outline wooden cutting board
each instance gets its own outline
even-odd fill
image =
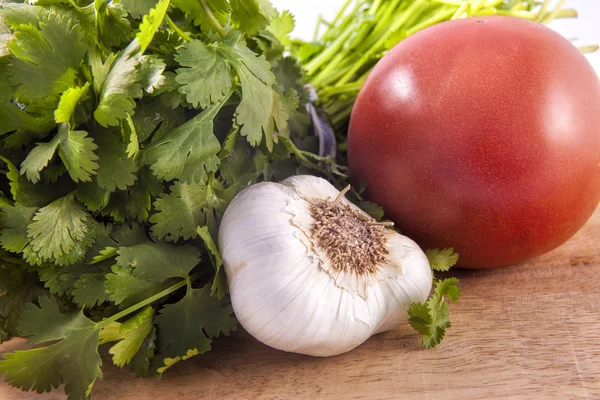
[[[229,339],[217,340],[212,352],[178,364],[167,372],[161,381],[137,378],[127,370],[119,371],[104,353],[104,380],[95,383],[94,400],[132,399],[139,400],[168,398],[173,400],[218,399],[481,399],[501,398],[522,399],[600,399],[600,208],[591,219],[573,239],[555,251],[519,265],[491,270],[457,272],[464,295],[458,304],[450,306],[453,326],[440,346],[432,350],[421,349],[418,336],[407,326],[375,336],[354,351],[340,356],[324,359],[279,352],[257,342],[245,332],[239,332]],[[65,399],[62,388],[44,396],[21,392],[2,383],[0,389],[0,400]],[[0,346],[1,353],[24,346],[23,340],[14,340]]]

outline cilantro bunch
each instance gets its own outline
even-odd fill
[[[159,375],[176,362],[210,350],[212,339],[237,327],[227,297],[227,286],[215,240],[220,218],[235,193],[258,180],[278,180],[303,172],[331,174],[332,161],[315,156],[316,139],[306,135],[308,119],[298,106],[304,102],[301,69],[293,59],[284,55],[284,46],[289,45],[293,21],[288,13],[279,14],[267,0],[39,0],[28,3],[0,1],[0,186],[0,340],[21,334],[42,347],[3,355],[0,371],[9,383],[25,390],[48,391],[64,383],[70,400],[88,397],[96,380],[102,376],[98,345],[109,344],[113,362],[120,367],[127,365],[141,375]]]

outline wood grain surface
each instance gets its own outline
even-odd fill
[[[492,270],[458,271],[464,295],[458,304],[451,306],[453,326],[440,346],[432,350],[424,350],[409,326],[375,336],[354,351],[340,356],[323,359],[279,352],[257,342],[246,333],[239,332],[230,338],[217,341],[212,352],[178,364],[167,372],[161,381],[135,377],[130,371],[119,371],[104,353],[104,380],[97,382],[94,389],[94,400],[137,400],[169,398],[175,400],[220,399],[576,399],[600,399],[600,208],[577,235],[557,250],[519,265]],[[0,400],[65,399],[62,389],[40,396],[34,393],[24,393],[1,383]],[[23,340],[14,340],[0,346],[1,353],[23,347]]]

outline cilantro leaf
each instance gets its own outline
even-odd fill
[[[14,201],[16,201],[19,193],[19,180],[20,176],[19,175],[19,171],[16,167],[10,160],[5,157],[0,155],[0,160],[2,160],[7,166],[8,171],[5,174],[9,181],[10,191]]]
[[[28,178],[31,182],[36,183],[40,180],[40,174],[39,172],[47,166],[49,161],[53,158],[59,144],[58,135],[48,143],[38,143],[34,149],[32,149],[21,165],[20,173]]]
[[[16,253],[20,253],[26,247],[30,240],[27,236],[27,227],[31,222],[37,210],[37,207],[26,207],[17,202],[14,206],[10,205],[4,205],[0,206],[0,243],[5,250]]]
[[[145,223],[148,219],[150,210],[152,206],[152,198],[153,198],[163,193],[163,185],[151,171],[147,166],[138,171],[136,184],[132,186],[128,189],[128,201],[126,206],[126,210],[129,217]]]
[[[150,306],[148,306],[133,317],[123,323],[113,322],[105,326],[100,333],[100,344],[116,341],[119,341],[110,348],[109,352],[112,356],[113,363],[117,366],[121,368],[126,364],[130,362],[135,355],[141,348],[142,344],[153,328],[154,309]]]
[[[165,284],[150,281],[133,274],[133,268],[114,265],[112,268],[112,272],[106,275],[105,289],[109,294],[109,300],[118,305],[123,307],[143,300],[154,294],[159,292],[164,288]]]
[[[96,177],[98,186],[111,192],[117,189],[123,190],[135,183],[136,179],[135,173],[138,169],[136,162],[127,156],[127,146],[123,143],[114,135],[107,132],[102,132],[94,135],[98,147],[97,151],[99,168],[96,172]]]
[[[156,320],[158,327],[157,346],[161,354],[154,357],[153,364],[160,375],[168,368],[177,362],[205,352],[210,350],[212,339],[216,337],[221,333],[227,335],[236,329],[236,320],[231,316],[232,310],[231,305],[226,305],[211,296],[209,286],[199,289],[189,289],[183,299],[176,303],[167,305],[160,310]]]
[[[88,54],[88,59],[92,80],[92,85],[94,92],[99,94],[108,75],[118,56],[118,54],[113,53],[109,53],[104,60],[100,52],[94,49],[91,49]]]
[[[143,90],[151,92],[163,82],[162,72],[166,66],[157,56],[142,56],[140,52],[140,43],[135,38],[115,61],[103,81],[99,96],[99,102],[94,114],[95,119],[103,126],[117,126],[120,120],[125,118],[128,114],[132,114],[135,107],[134,99],[143,97]],[[97,64],[97,68],[103,73],[105,64]]]
[[[146,55],[141,57],[141,61],[137,73],[141,84],[144,91],[150,94],[154,93],[156,89],[160,88],[164,83],[165,79],[163,72],[166,66],[162,59],[154,55]]]
[[[240,133],[255,147],[263,141],[263,135],[269,150],[273,148],[273,143],[277,138],[277,132],[286,129],[289,113],[280,94],[272,87],[275,83],[275,77],[271,71],[269,62],[262,56],[258,56],[247,47],[242,37],[236,34],[231,34],[218,44],[220,53],[224,55],[229,63],[236,72],[240,80],[242,89],[241,101],[236,111],[236,122],[242,126]]]
[[[0,15],[6,24],[10,26],[11,28],[16,30],[21,25],[32,25],[35,27],[39,27],[39,22],[47,17],[50,12],[55,10],[50,8],[42,7],[31,7],[27,4],[9,3],[3,1],[0,10]]]
[[[100,305],[109,300],[109,294],[105,288],[105,284],[106,280],[105,276],[106,272],[102,271],[101,272],[91,273],[86,273],[81,275],[74,284],[72,292],[74,302],[83,308],[91,308]]]
[[[272,5],[269,0],[230,0],[232,10],[231,15],[232,23],[250,36],[265,28],[270,22],[270,21],[278,16],[278,12]]]
[[[111,193],[109,190],[101,188],[98,184],[96,177],[93,177],[91,182],[79,184],[75,192],[76,198],[85,205],[88,210],[93,212],[97,212],[105,208],[109,204]]]
[[[40,281],[44,282],[45,287],[53,294],[56,294],[60,296],[70,293],[78,279],[85,274],[97,271],[96,267],[87,265],[84,260],[83,260],[72,265],[64,265],[60,266],[54,265],[50,266],[46,265],[39,268],[38,273],[40,277]]]
[[[126,152],[128,157],[135,160],[140,151],[139,140],[131,116],[127,115],[125,120],[122,122],[121,129],[124,138],[128,136],[128,143],[126,148]]]
[[[61,124],[57,137],[59,142],[59,155],[72,179],[76,182],[80,181],[85,182],[91,180],[90,175],[95,173],[99,166],[96,162],[99,158],[94,152],[98,147],[92,138],[88,137],[88,132],[81,130],[74,131],[68,128],[67,124]]]
[[[118,251],[117,264],[123,267],[132,267],[134,275],[138,276],[150,281],[157,282],[162,282],[169,278],[178,277],[187,277],[189,273],[198,263],[200,259],[200,251],[191,245],[176,246],[162,242],[155,242],[148,241],[128,247],[121,247]]]
[[[156,4],[158,0],[121,0],[121,2],[126,11],[134,18],[139,18],[148,13]]]
[[[185,43],[175,56],[176,61],[185,68],[179,68],[177,71],[176,82],[182,85],[179,91],[186,95],[186,100],[196,107],[200,106],[205,108],[214,103],[220,102],[228,95],[233,83],[233,79],[230,71],[225,59],[217,52],[217,47],[205,44],[197,39],[192,41]]]
[[[170,1],[168,0],[160,0],[153,9],[151,9],[147,15],[145,15],[139,27],[139,32],[136,36],[140,44],[141,49],[141,53],[144,53],[152,41],[153,37],[160,27],[168,9]]]
[[[458,262],[459,257],[458,253],[454,252],[454,248],[445,248],[443,249],[429,249],[425,251],[425,253],[428,259],[432,269],[435,271],[443,272],[447,271],[452,267]]]
[[[87,6],[78,10],[78,15],[82,22],[82,26],[86,32],[90,43],[94,43],[103,48],[105,46],[109,48],[113,46],[117,46],[126,41],[131,30],[131,25],[127,18],[127,12],[119,2],[104,0],[95,0]]]
[[[80,100],[84,99],[90,86],[89,82],[87,82],[81,87],[72,87],[63,92],[60,98],[58,108],[54,111],[55,119],[56,123],[70,122],[73,115],[76,107]]]
[[[165,99],[169,95],[161,94],[159,95],[155,92],[156,97],[149,98],[145,97],[139,101],[136,107],[135,114],[131,117],[137,134],[139,143],[144,143],[150,136],[161,136],[181,125],[186,121],[184,109],[178,106],[174,110],[170,108],[170,105],[164,103]],[[165,87],[162,85],[159,91]]]
[[[293,16],[288,10],[284,10],[279,16],[272,20],[270,24],[267,28],[278,40],[283,46],[289,46],[291,43],[290,33],[292,32],[295,26],[295,21]]]
[[[145,376],[148,372],[150,365],[151,360],[154,356],[155,352],[156,329],[153,325],[150,332],[143,341],[138,352],[134,356],[131,360],[129,364],[130,368],[135,371],[137,376],[141,377]]]
[[[235,194],[235,187],[225,188],[216,180],[213,185],[199,184],[188,184],[177,182],[171,186],[171,193],[160,196],[154,204],[157,213],[150,217],[150,221],[153,225],[151,229],[152,233],[160,239],[168,241],[175,241],[181,238],[186,239],[197,237],[196,227],[201,226],[208,226],[210,230],[214,232],[220,219],[229,203]]]
[[[204,242],[206,249],[208,250],[211,261],[215,269],[215,276],[211,288],[211,296],[215,296],[220,300],[227,294],[228,290],[227,279],[223,268],[223,261],[219,251],[209,231],[208,227],[197,227],[197,233]]]
[[[47,292],[40,284],[36,274],[27,271],[20,265],[8,262],[3,260],[0,266],[0,321],[2,321],[0,328],[0,342],[18,334],[17,330],[18,320],[25,307],[26,304],[34,301],[40,296],[47,294]]]
[[[36,147],[31,151],[21,165],[21,174],[26,175],[29,180],[34,183],[38,182],[40,178],[39,172],[47,166],[49,161],[53,158],[57,148],[59,155],[71,177],[75,182],[82,181],[91,181],[90,175],[94,173],[99,165],[95,162],[98,158],[94,153],[97,147],[92,138],[87,137],[87,132],[83,131],[74,131],[70,130],[67,124],[61,124],[58,133],[50,142],[44,143],[38,143]]]
[[[127,114],[132,114],[135,107],[134,98],[143,96],[142,89],[136,69],[140,63],[139,46],[138,40],[134,40],[114,62],[111,68],[103,82],[99,95],[99,102],[94,114],[95,119],[103,126],[117,126],[119,120],[125,118]]]
[[[144,153],[145,161],[159,178],[169,181],[178,178],[184,182],[202,182],[208,173],[217,171],[219,160],[217,155],[221,147],[219,142],[213,133],[213,120],[221,107],[223,103],[216,103],[206,108],[203,112],[172,131],[156,137],[146,149]]]
[[[172,4],[186,13],[193,21],[195,25],[200,25],[203,31],[209,31],[214,28],[201,4],[199,0],[172,0]],[[206,2],[206,4],[217,21],[223,26],[227,21],[230,8],[229,2],[226,0],[211,0]]]
[[[117,227],[111,235],[111,237],[115,242],[115,247],[129,247],[141,243],[143,243],[149,240],[149,238],[145,229],[145,228],[138,224],[133,224],[130,226],[126,224],[122,224]]]
[[[449,278],[442,281],[434,281],[436,287],[433,296],[429,298],[425,304],[413,303],[408,310],[410,325],[423,336],[423,344],[425,348],[429,348],[434,347],[440,343],[444,336],[446,329],[450,328],[449,311],[448,303],[444,300],[444,296],[448,297],[453,304],[460,298],[461,292],[457,285],[459,281],[455,278]]]
[[[91,223],[91,216],[75,199],[73,194],[69,194],[38,210],[33,218],[33,222],[27,226],[27,235],[31,240],[30,245],[33,252],[43,260],[52,261],[60,265],[65,264],[72,264],[81,259],[85,254],[85,250],[92,245],[95,232]]]
[[[94,254],[101,248],[114,243],[109,235],[112,228],[110,225],[96,224],[95,228],[96,234],[96,240],[90,249],[82,260],[72,265],[56,266],[58,265],[49,265],[43,266],[38,269],[40,280],[44,282],[49,291],[60,296],[67,295],[72,297],[74,303],[81,307],[91,309],[97,304],[101,304],[108,300],[108,295],[103,286],[105,280],[104,275],[110,271],[110,262],[95,264],[91,263]]]
[[[0,360],[0,373],[5,374],[5,381],[14,386],[27,390],[32,389],[40,393],[56,388],[62,383],[66,382],[65,391],[69,400],[83,399],[89,394],[96,379],[102,377],[100,356],[97,350],[99,342],[100,327],[79,312],[61,314],[56,299],[42,296],[39,300],[39,307],[29,304],[21,319],[21,335],[30,336],[29,342],[36,343],[58,340],[55,344],[23,351],[17,351],[4,354],[4,360]]]
[[[236,111],[236,121],[241,127],[241,134],[247,137],[250,143],[255,146],[259,145],[263,139],[263,134],[269,149],[273,148],[273,143],[277,138],[277,132],[286,130],[290,112],[297,105],[293,91],[287,94],[288,98],[283,98],[275,88],[275,77],[270,69],[270,64],[263,56],[259,56],[249,49],[239,33],[233,32],[226,37],[210,46],[205,45],[198,41],[191,42],[181,49],[177,56],[178,61],[185,67],[177,70],[177,82],[183,84],[181,89],[188,101],[195,105],[206,105],[222,97],[231,84],[231,77],[225,63],[235,70],[241,84],[241,101]]]
[[[7,148],[18,148],[35,140],[44,137],[55,125],[54,119],[52,113],[44,113],[30,114],[26,107],[22,108],[11,101],[11,94],[7,88],[3,87],[0,76],[0,121],[3,121],[0,125],[0,136],[12,132],[13,132],[5,141]],[[2,98],[3,94],[8,94],[7,98]],[[4,73],[0,67],[0,74]]]
[[[82,60],[86,50],[83,40],[83,36],[80,26],[75,24],[68,17],[52,11],[46,18],[39,23],[39,29],[32,25],[20,25],[14,35],[14,40],[7,45],[14,57],[13,63],[9,70],[9,77],[13,83],[19,85],[18,93],[29,99],[40,99],[49,95],[62,92],[73,84],[76,72]]]

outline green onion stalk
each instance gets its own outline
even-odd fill
[[[498,15],[522,18],[545,24],[556,18],[578,17],[575,10],[563,8],[565,0],[561,0],[552,7],[549,0],[542,1],[496,0],[346,0],[334,19],[328,22],[319,17],[314,37],[311,42],[293,41],[291,50],[302,62],[308,82],[312,85],[318,95],[318,103],[330,118],[330,122],[339,139],[339,150],[344,151],[346,131],[349,117],[356,97],[368,74],[381,57],[399,42],[421,30],[444,21],[470,17]],[[597,50],[596,45],[579,48],[585,52]]]

